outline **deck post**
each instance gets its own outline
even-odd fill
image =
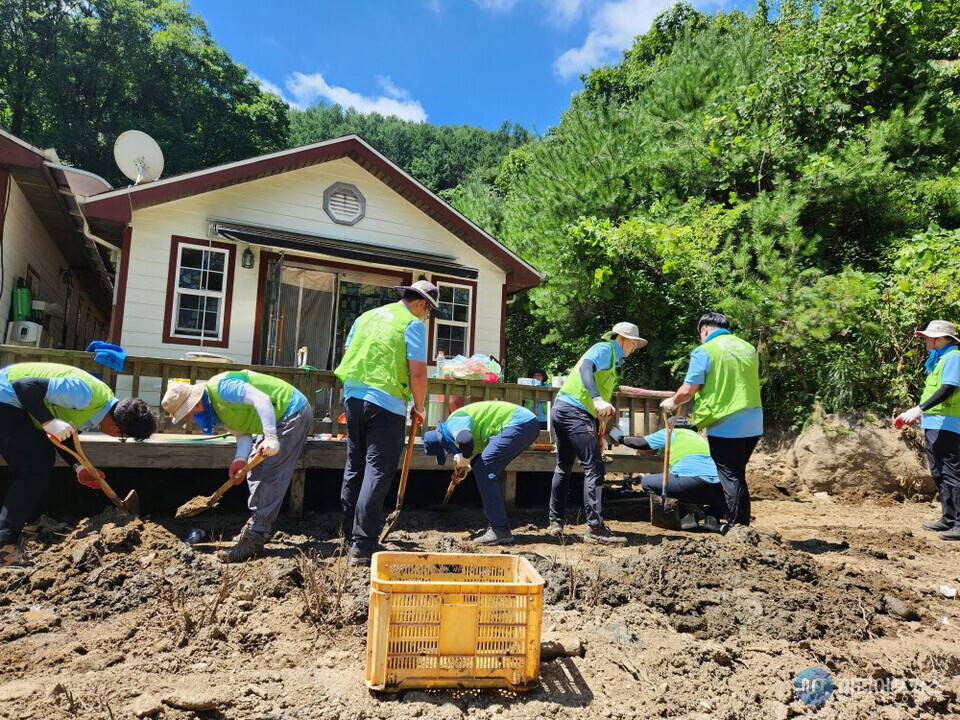
[[[304,497],[305,487],[305,471],[301,459],[297,464],[292,476],[290,490],[290,496],[289,513],[292,518],[297,519],[301,518],[303,514]]]
[[[505,474],[504,478],[503,495],[504,493],[505,506],[508,512],[514,511],[516,507],[516,497],[517,475],[517,471],[508,470]]]

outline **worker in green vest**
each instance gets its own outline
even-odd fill
[[[717,517],[722,517],[725,510],[725,502],[716,465],[711,458],[709,444],[685,418],[677,418],[670,440],[670,461],[665,495],[687,505],[707,506],[703,529],[713,532],[719,532],[720,528]],[[625,436],[618,428],[612,428],[608,435],[616,442],[637,450],[653,450],[662,455],[667,445],[667,429],[662,429],[642,437]],[[649,495],[660,495],[664,493],[662,472],[643,475],[642,486]],[[699,525],[696,515],[691,512],[681,517],[681,530],[697,530]]]
[[[763,414],[760,394],[758,354],[753,346],[730,333],[728,318],[719,312],[708,312],[701,317],[698,324],[701,346],[692,351],[688,370],[683,384],[671,397],[664,399],[660,406],[671,413],[688,400],[695,399],[695,408],[690,417],[691,423],[706,431],[711,455],[717,467],[726,502],[727,521],[721,530],[725,533],[735,524],[750,525],[750,499],[746,481],[746,466],[763,432]]]
[[[383,525],[383,505],[396,471],[403,449],[408,403],[413,402],[408,415],[422,425],[427,379],[427,343],[425,321],[431,314],[439,311],[439,292],[436,286],[424,279],[409,286],[398,286],[399,301],[364,313],[354,323],[347,338],[345,354],[335,373],[343,383],[347,432],[347,456],[341,491],[341,501],[344,513],[343,535],[348,545],[348,563],[355,565],[369,565]]]
[[[944,320],[932,320],[925,329],[915,334],[923,337],[928,356],[925,367],[926,380],[919,404],[899,415],[893,423],[899,429],[921,419],[929,468],[937,488],[941,504],[941,516],[938,520],[921,524],[924,529],[937,532],[943,540],[960,540],[960,390],[960,339],[954,324]]]
[[[220,561],[231,563],[241,562],[260,554],[277,518],[303,448],[312,430],[313,410],[305,396],[290,384],[272,376],[249,370],[224,372],[205,382],[194,385],[184,382],[170,382],[161,403],[176,425],[190,415],[206,435],[222,429],[236,436],[236,454],[227,474],[232,478],[257,452],[267,458],[247,475],[251,516],[238,535],[234,546],[219,553]],[[253,449],[253,436],[262,436],[257,448]]]
[[[539,422],[534,414],[525,408],[504,401],[483,401],[467,405],[453,413],[434,430],[425,433],[423,439],[424,452],[437,458],[438,465],[444,465],[448,454],[454,452],[454,474],[462,480],[472,468],[490,526],[473,540],[482,545],[511,545],[515,540],[510,529],[500,482],[507,465],[537,440],[540,431]]]
[[[74,450],[72,437],[76,433],[95,429],[113,437],[142,440],[150,437],[156,429],[156,417],[143,400],[132,398],[118,401],[108,386],[85,371],[62,364],[31,362],[11,365],[0,370],[0,452],[13,472],[13,480],[7,492],[0,515],[0,566],[28,564],[25,549],[34,527],[44,511],[50,477],[55,463],[55,448],[48,440],[48,435]],[[79,483],[99,490],[99,482],[68,453],[59,451],[65,462],[74,468]]]
[[[620,322],[601,337],[605,340],[589,348],[571,371],[556,398],[551,411],[551,420],[556,438],[557,464],[552,482],[549,509],[549,534],[559,537],[563,531],[570,476],[575,460],[579,459],[584,471],[584,506],[588,527],[583,538],[586,542],[615,545],[626,543],[626,538],[612,533],[605,524],[602,509],[602,487],[605,475],[605,467],[599,435],[599,417],[613,422],[616,412],[610,401],[618,385],[618,368],[633,351],[646,345],[647,341],[639,336],[639,328],[634,323]]]

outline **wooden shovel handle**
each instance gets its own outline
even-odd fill
[[[79,438],[79,434],[73,434],[73,438],[76,451],[66,446],[53,436],[48,433],[49,439],[55,446],[73,456],[90,474],[93,478],[97,479],[100,488],[117,507],[124,508],[123,502],[117,495],[101,475],[99,471],[89,460],[83,451]]]
[[[210,504],[214,504],[232,487],[241,483],[248,473],[262,462],[266,458],[263,454],[259,452],[251,459],[239,470],[224,483],[210,496],[209,500]]]
[[[401,507],[404,496],[411,463],[414,446],[415,437],[420,424],[419,417],[415,416],[411,422],[406,449],[402,466],[397,508]]]
[[[666,431],[662,477],[662,490],[661,495],[666,496],[669,473],[669,463],[672,440],[672,436],[679,414],[679,408],[674,412],[673,422],[670,424],[666,409],[662,410],[662,415]]]

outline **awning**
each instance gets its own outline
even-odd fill
[[[478,270],[450,262],[447,256],[402,251],[348,241],[228,223],[212,222],[213,229],[222,237],[239,242],[263,246],[305,251],[341,258],[395,267],[420,270],[462,278],[473,279],[478,278]]]

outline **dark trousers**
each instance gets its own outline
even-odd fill
[[[726,513],[725,500],[721,484],[713,482],[698,476],[682,476],[670,473],[668,480],[666,496],[684,503],[708,506],[711,514],[716,518],[722,517]],[[645,491],[654,495],[661,495],[663,477],[662,473],[643,475],[642,486]]]
[[[937,488],[942,508],[942,519],[953,527],[960,527],[960,434],[945,430],[937,430],[927,429],[925,433],[925,444],[929,467]]]
[[[747,464],[761,436],[742,438],[730,438],[707,436],[711,455],[717,468],[726,502],[727,520],[729,524],[750,525],[750,499],[745,476]]]
[[[11,405],[0,403],[0,452],[14,476],[0,511],[0,545],[12,544],[16,542],[24,525],[36,520],[45,510],[49,482],[55,463],[55,449],[42,430],[34,426],[27,412]]]
[[[563,402],[554,403],[551,413],[552,425],[556,436],[557,464],[552,482],[549,510],[550,521],[564,523],[570,478],[575,460],[579,459],[584,470],[584,506],[587,523],[593,528],[603,523],[602,504],[602,489],[605,473],[605,466],[598,437],[599,427],[597,419],[584,410]]]
[[[485,449],[471,464],[481,497],[485,513],[492,527],[499,530],[508,530],[509,526],[500,479],[509,463],[536,441],[539,435],[539,422],[535,417],[522,424],[504,428],[501,432],[491,437]]]
[[[346,400],[347,456],[341,492],[341,502],[344,513],[343,532],[352,552],[361,555],[372,555],[383,526],[383,511],[384,501],[395,475],[404,447],[405,417],[388,411],[376,404],[355,398]]]

